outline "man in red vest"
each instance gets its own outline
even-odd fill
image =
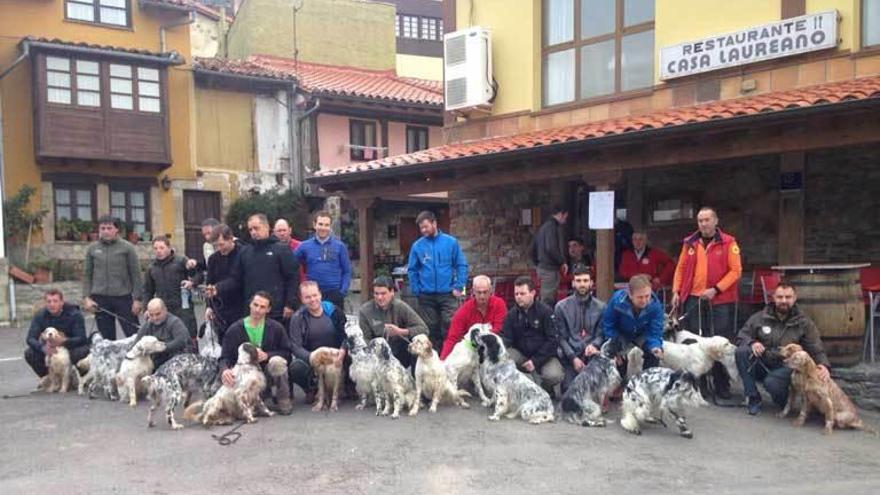
[[[618,271],[621,278],[629,281],[633,276],[641,274],[648,275],[651,280],[653,292],[657,292],[663,287],[668,286],[672,283],[675,267],[671,259],[665,252],[647,244],[648,239],[646,231],[635,231],[632,236],[633,247],[623,251]]]
[[[714,208],[704,207],[697,214],[698,230],[684,239],[673,281],[673,308],[683,307],[685,329],[693,331],[702,330],[705,335],[722,335],[732,341],[735,333],[734,324],[735,304],[738,298],[738,283],[742,273],[740,250],[735,238],[718,229],[718,217]],[[716,393],[721,398],[730,398],[729,379],[723,366],[717,363],[712,371]]]

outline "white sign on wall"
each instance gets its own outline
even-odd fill
[[[591,230],[607,229],[613,229],[614,225],[614,191],[598,191],[589,193],[589,204],[588,225]]]
[[[796,17],[731,33],[710,36],[689,42],[662,48],[660,56],[661,81],[731,67],[837,47],[837,10],[823,12]]]

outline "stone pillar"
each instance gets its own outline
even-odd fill
[[[804,263],[804,211],[805,153],[788,153],[780,156],[780,183],[784,175],[795,181],[798,173],[800,177],[800,188],[790,182],[785,189],[780,191],[779,198],[778,263],[793,265]]]
[[[353,205],[358,209],[358,223],[359,257],[361,281],[360,287],[361,293],[361,301],[365,302],[371,298],[372,290],[372,283],[374,276],[374,212],[377,201],[375,198],[358,198],[352,200]]]
[[[601,299],[607,301],[613,293],[614,285],[614,229],[609,229],[596,230],[596,251],[595,255],[596,271],[596,294]],[[607,191],[614,190],[614,186],[623,178],[620,171],[607,172],[584,174],[583,181],[592,186],[595,191]]]

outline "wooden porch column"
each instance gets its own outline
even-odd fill
[[[358,230],[361,285],[361,301],[365,302],[372,298],[372,284],[374,277],[374,211],[377,201],[375,198],[358,198],[351,200],[353,204],[358,210]]]
[[[614,275],[615,270],[614,263],[614,229],[609,229],[596,230],[596,251],[595,255],[596,269],[596,294],[602,300],[607,301],[613,293]],[[583,181],[592,186],[595,191],[605,191],[614,190],[614,185],[622,179],[622,174],[618,171],[598,173],[584,174]]]
[[[779,194],[778,237],[778,253],[777,260],[779,264],[795,265],[804,263],[804,199],[805,175],[805,153],[788,153],[780,156],[780,183],[784,175],[793,180],[799,173],[800,177],[800,189],[796,188],[790,183],[791,189],[781,190]]]

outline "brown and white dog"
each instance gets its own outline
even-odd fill
[[[45,363],[49,373],[41,380],[39,388],[45,389],[49,393],[57,392],[66,393],[70,386],[71,373],[75,373],[68,349],[62,345],[51,345],[52,351],[46,354],[45,359]],[[53,327],[49,327],[40,334],[40,340],[44,344],[63,341],[65,335],[63,332]]]
[[[311,410],[317,412],[326,409],[337,412],[339,391],[343,381],[342,361],[337,362],[340,350],[329,347],[319,347],[310,353],[309,362],[317,378],[318,388],[315,402]]]
[[[427,336],[421,334],[414,337],[408,347],[408,351],[417,357],[415,368],[415,378],[416,398],[410,410],[409,415],[414,417],[419,412],[422,394],[431,399],[430,412],[435,413],[441,400],[445,398],[463,408],[468,408],[469,404],[462,397],[469,396],[468,392],[458,389],[447,374],[447,369],[434,349],[430,340]]]
[[[859,429],[876,433],[876,430],[865,425],[859,416],[855,406],[841,389],[832,379],[824,380],[820,377],[818,367],[812,358],[805,350],[781,350],[787,357],[784,361],[785,365],[793,370],[792,377],[792,386],[789,393],[788,401],[780,416],[786,416],[794,403],[796,395],[800,395],[804,398],[801,410],[793,425],[799,427],[803,425],[810,411],[814,408],[824,415],[825,421],[824,434],[831,434],[834,427]]]
[[[131,407],[136,407],[138,394],[142,396],[147,392],[140,379],[153,373],[155,368],[151,355],[166,351],[166,344],[153,336],[142,336],[125,355],[115,379],[120,401],[128,401]]]
[[[213,396],[205,402],[199,401],[192,404],[184,410],[184,419],[200,422],[205,426],[230,424],[237,419],[243,419],[250,424],[256,422],[255,413],[269,417],[274,415],[266,406],[261,398],[261,394],[265,389],[267,384],[265,375],[258,364],[257,351],[256,347],[249,343],[242,343],[238,349],[238,357],[236,366],[231,369],[235,377],[235,382],[233,386],[222,385]]]

